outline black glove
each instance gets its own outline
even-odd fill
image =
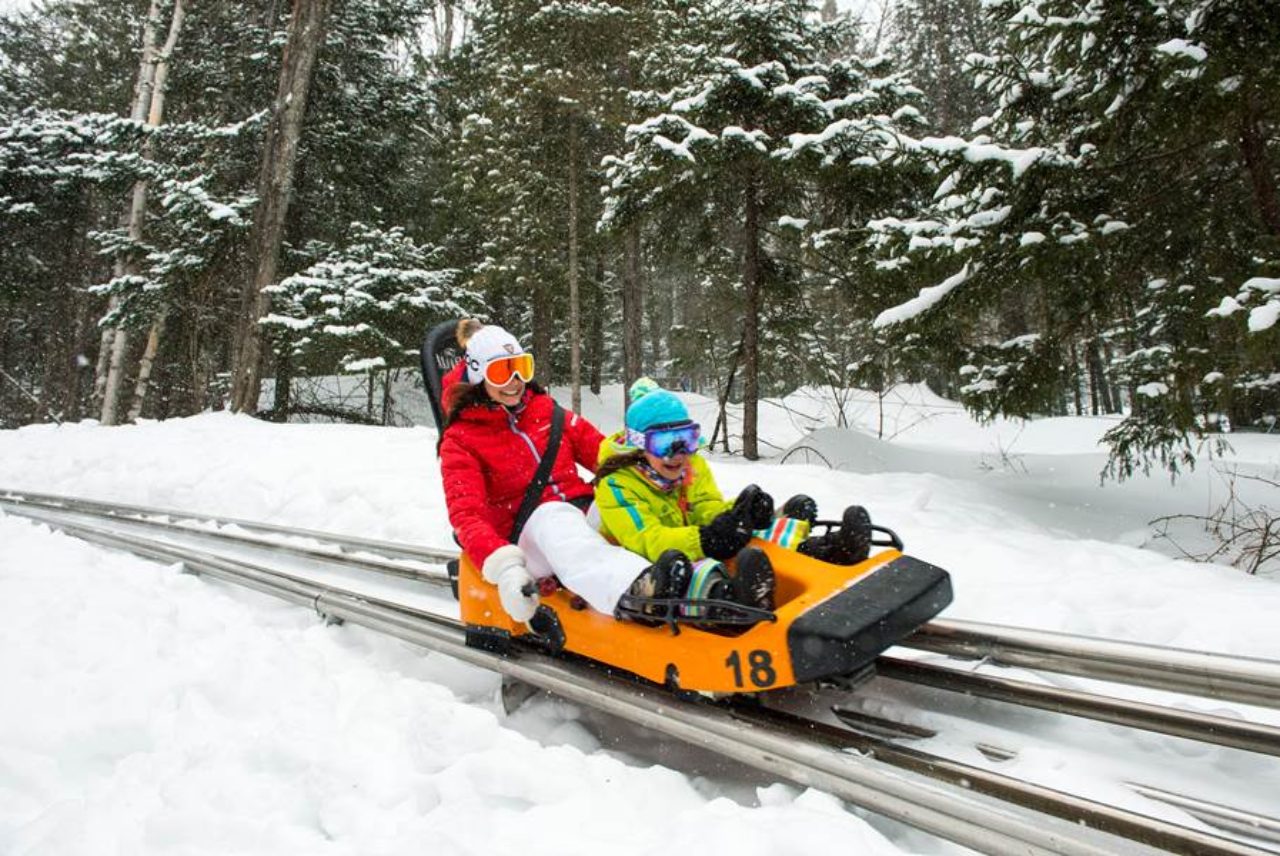
[[[732,510],[720,514],[709,523],[701,527],[699,533],[703,553],[709,557],[724,561],[734,557],[751,539],[751,530]]]
[[[733,507],[732,513],[750,529],[762,529],[772,525],[774,513],[774,502],[772,497],[757,485],[752,484],[743,489],[738,496]]]

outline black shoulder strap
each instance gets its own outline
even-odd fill
[[[509,539],[511,543],[516,543],[528,519],[538,505],[542,494],[546,487],[558,452],[564,424],[564,411],[559,404],[553,402],[553,412],[548,443],[532,481],[526,490],[522,503],[517,513]]]

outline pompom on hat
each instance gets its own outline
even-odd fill
[[[645,445],[644,432],[655,427],[688,423],[691,419],[686,406],[675,394],[662,388],[651,378],[643,377],[633,383],[629,391],[630,404],[625,415],[625,434],[627,446],[643,449]]]
[[[486,366],[495,359],[523,354],[525,350],[514,336],[502,327],[495,325],[485,325],[478,330],[468,339],[464,356],[466,364],[467,381],[471,384],[480,384],[484,379]]]

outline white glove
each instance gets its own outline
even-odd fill
[[[496,550],[484,561],[482,575],[485,580],[497,586],[503,608],[516,622],[527,622],[534,616],[539,602],[535,581],[526,567],[523,551],[516,545],[508,544]],[[523,590],[527,586],[531,586],[534,592],[526,595]]]

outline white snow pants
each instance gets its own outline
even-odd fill
[[[555,575],[567,589],[580,596],[594,609],[611,616],[619,600],[637,577],[651,564],[644,557],[608,542],[577,507],[567,502],[545,502],[535,509],[524,526],[517,543],[526,556],[526,566],[535,579]]]

